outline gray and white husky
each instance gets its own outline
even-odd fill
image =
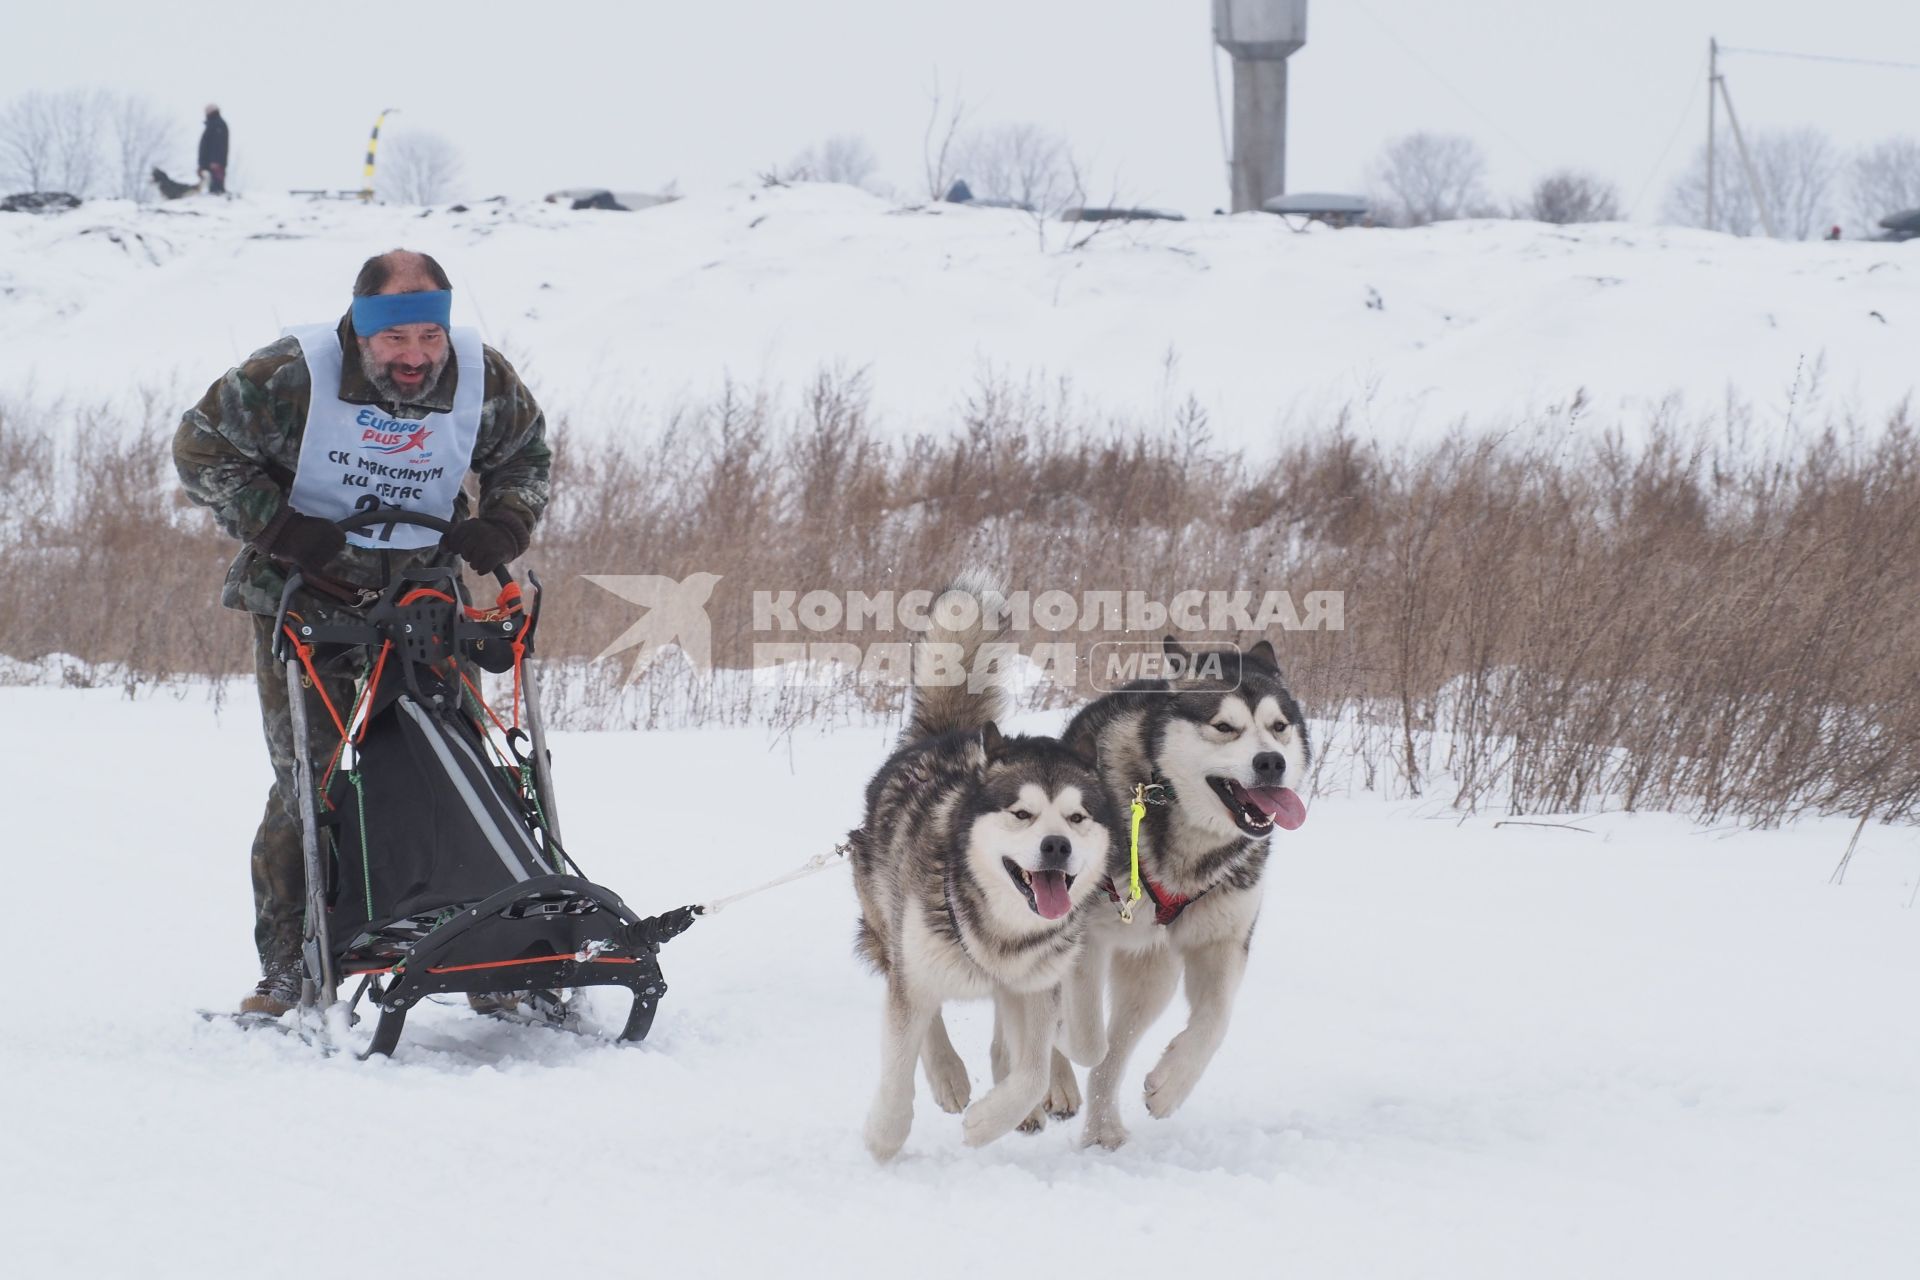
[[[1065,1048],[1073,1061],[1096,1063],[1089,1075],[1083,1143],[1115,1149],[1128,1139],[1119,1111],[1119,1082],[1137,1042],[1165,1009],[1184,975],[1191,1016],[1145,1079],[1145,1106],[1156,1119],[1170,1115],[1186,1100],[1224,1038],[1248,958],[1271,834],[1300,827],[1306,811],[1298,792],[1312,756],[1307,727],[1266,640],[1247,650],[1189,651],[1169,637],[1163,643],[1173,678],[1135,682],[1086,706],[1072,719],[1062,739],[1073,749],[1094,756],[1108,802],[1126,815],[1140,786],[1148,803],[1139,835],[1142,898],[1125,923],[1117,904],[1129,889],[1127,842],[1119,839],[1109,891],[1116,905],[1090,911],[1086,943],[1065,989]],[[1053,1068],[1072,1074],[1062,1059]]]
[[[973,672],[981,647],[995,636],[981,624],[967,630],[931,632],[917,653],[910,719],[899,747],[867,786],[865,821],[849,838],[861,914],[857,948],[886,979],[880,1080],[864,1130],[869,1152],[883,1162],[899,1152],[912,1126],[915,1061],[923,1061],[935,1099],[944,1111],[965,1111],[964,1141],[978,1147],[1027,1120],[1046,1096],[1060,1010],[1060,987],[1082,948],[1090,897],[1099,893],[1113,842],[1112,805],[1090,762],[1054,738],[1001,735],[1002,693],[996,682],[973,676],[958,684],[933,684],[935,670]],[[994,1088],[971,1106],[967,1071],[949,1039],[940,1011],[945,1001],[989,997],[995,1004]],[[956,587],[980,598],[981,585]],[[930,660],[942,646],[949,663]]]

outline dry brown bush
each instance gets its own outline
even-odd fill
[[[753,632],[754,591],[906,591],[939,584],[970,563],[1001,568],[1015,590],[1141,591],[1163,602],[1182,589],[1344,591],[1345,630],[1274,634],[1291,681],[1354,783],[1533,813],[1616,805],[1770,824],[1810,809],[1908,821],[1920,814],[1920,648],[1920,467],[1909,422],[1822,433],[1789,449],[1754,446],[1750,424],[1731,419],[1716,432],[1657,420],[1632,446],[1613,436],[1581,441],[1566,425],[1390,451],[1355,438],[1339,423],[1260,458],[1216,446],[1192,404],[1145,428],[1098,423],[1044,389],[992,382],[963,404],[951,436],[900,439],[873,429],[861,373],[823,373],[792,406],[737,387],[638,433],[574,442],[561,422],[554,499],[532,556],[551,592],[544,647],[550,659],[589,659],[634,621],[635,607],[582,580],[583,573],[722,574],[710,606],[717,666],[745,667],[757,639],[875,640],[874,633],[769,636]],[[0,655],[34,662],[67,653],[125,683],[245,669],[244,629],[212,603],[231,545],[178,496],[165,445],[173,424],[155,411],[138,431],[94,412],[0,412]],[[660,663],[634,688],[616,659],[564,662],[550,679],[560,719],[570,723],[807,722],[848,713],[835,690],[756,690],[748,680],[690,680],[680,663]],[[899,689],[864,690],[870,708],[897,704]],[[1074,632],[1080,644],[1121,633]]]

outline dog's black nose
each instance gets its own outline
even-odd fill
[[[1269,751],[1256,754],[1253,759],[1252,764],[1256,776],[1256,780],[1263,784],[1270,784],[1279,780],[1285,771],[1286,764],[1282,753]]]
[[[1062,863],[1071,857],[1072,849],[1070,840],[1066,836],[1054,834],[1043,837],[1040,846],[1040,852],[1043,859],[1051,862],[1057,860]]]

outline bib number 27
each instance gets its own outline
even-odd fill
[[[402,510],[398,505],[383,503],[377,495],[367,494],[360,497],[354,504],[356,512],[363,512],[383,509]],[[396,522],[391,522],[362,530],[363,536],[371,537],[383,542],[391,541],[396,528]]]

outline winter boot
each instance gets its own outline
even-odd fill
[[[278,1018],[296,1006],[300,1001],[301,983],[297,974],[279,971],[262,976],[253,992],[242,1000],[239,1007],[239,1014],[271,1018]]]

